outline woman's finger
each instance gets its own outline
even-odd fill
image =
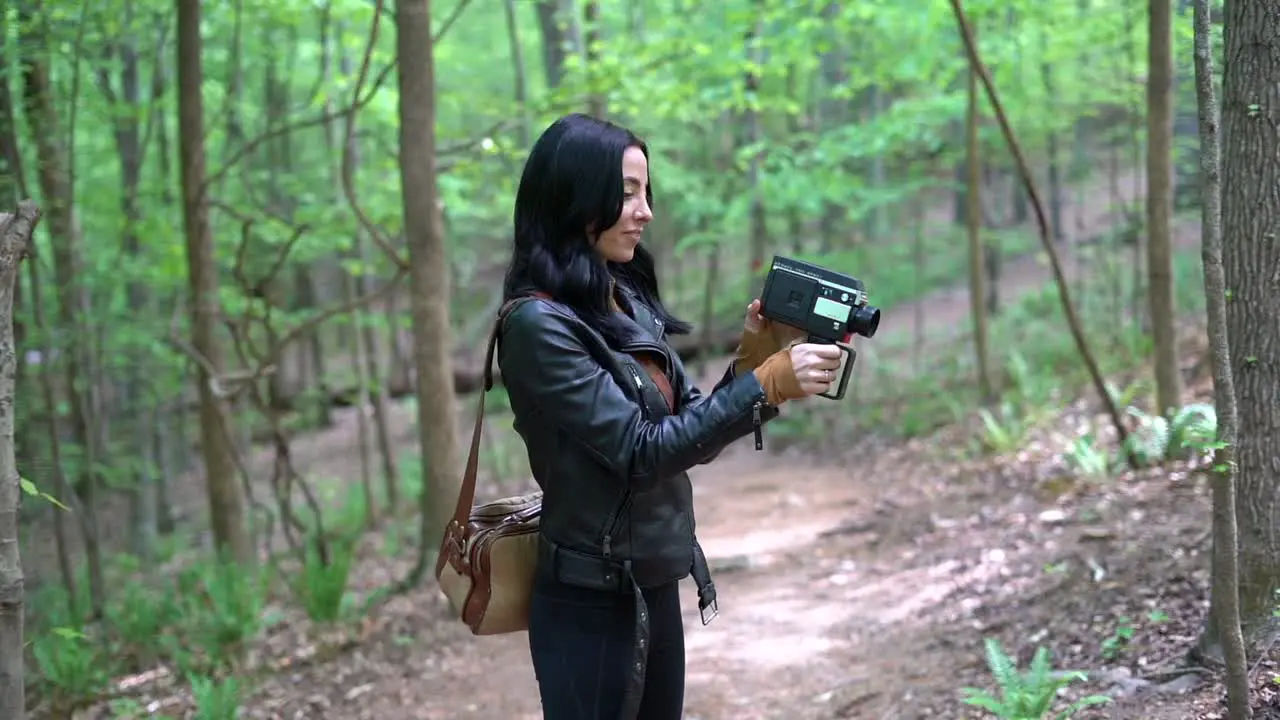
[[[746,315],[744,321],[744,327],[751,332],[759,332],[763,324],[763,318],[759,313],[760,301],[756,298],[746,307]]]

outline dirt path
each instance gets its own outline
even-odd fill
[[[895,571],[897,557],[910,536],[911,513],[890,518],[875,462],[859,472],[784,456],[762,458],[751,449],[735,448],[714,467],[693,472],[701,522],[699,533],[715,573],[722,614],[705,628],[698,619],[692,585],[685,583],[688,668],[686,715],[689,720],[826,717],[836,692],[863,685],[885,691],[885,676],[900,673],[903,652],[888,653],[876,640],[888,628],[910,620],[917,611],[946,599],[952,579],[935,584],[926,570]],[[326,695],[324,718],[357,717],[389,720],[539,718],[539,706],[524,634],[474,639],[453,625],[431,621],[441,604],[430,586],[417,595],[395,600],[382,615],[398,619],[372,632],[370,640],[356,653],[346,678],[326,666],[297,679],[302,686],[320,674],[338,682]],[[292,717],[301,709],[296,698],[260,717]],[[810,555],[827,532],[842,539]],[[396,638],[407,635],[413,640],[401,651]],[[292,695],[280,687],[267,694]]]
[[[1202,486],[1154,475],[1116,487],[1052,493],[1039,481],[1051,459],[1044,451],[1004,467],[956,456],[961,430],[929,440],[888,448],[867,440],[840,458],[815,460],[792,451],[762,456],[748,447],[732,447],[716,465],[692,472],[701,522],[698,530],[715,572],[722,613],[707,627],[700,626],[692,584],[684,583],[687,656],[686,720],[832,720],[839,718],[926,720],[978,717],[962,710],[956,698],[962,685],[989,685],[981,652],[983,636],[997,635],[1025,661],[1028,638],[1074,649],[1062,662],[1107,672],[1124,663],[1151,670],[1164,666],[1199,619],[1207,580],[1194,559],[1206,550],[1202,529],[1208,498]],[[442,600],[429,584],[417,593],[394,600],[370,621],[365,641],[335,662],[273,679],[254,702],[250,717],[387,720],[537,720],[541,716],[524,634],[476,639],[441,615]],[[1148,645],[1144,628],[1135,636],[1132,655],[1105,662],[1095,657],[1116,613],[1141,618],[1154,608],[1186,622],[1149,632],[1165,645]]]

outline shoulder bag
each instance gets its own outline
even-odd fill
[[[531,592],[538,551],[538,534],[542,503],[542,491],[500,498],[480,505],[474,505],[478,464],[478,454],[484,415],[485,394],[493,387],[492,368],[498,331],[507,313],[526,298],[518,298],[507,303],[499,312],[486,349],[480,392],[469,453],[454,513],[443,533],[435,570],[437,582],[449,602],[453,614],[463,621],[475,635],[494,635],[526,630]]]

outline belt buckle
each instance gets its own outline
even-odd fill
[[[714,598],[706,605],[700,605],[699,609],[701,621],[703,626],[707,625],[718,616],[718,602],[716,598]],[[710,615],[706,614],[708,609],[710,609]]]

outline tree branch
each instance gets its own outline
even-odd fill
[[[1042,247],[1048,257],[1068,326],[1080,356],[1086,367],[1098,396],[1111,420],[1121,447],[1131,468],[1138,469],[1140,463],[1134,450],[1127,441],[1128,431],[1114,399],[1109,391],[1094,356],[1089,347],[1073,305],[1069,290],[1053,240],[1045,208],[1036,188],[1032,174],[987,70],[980,57],[961,0],[950,0],[970,64],[982,82],[1010,151],[1014,157],[1019,173],[1032,205],[1039,230]]]

